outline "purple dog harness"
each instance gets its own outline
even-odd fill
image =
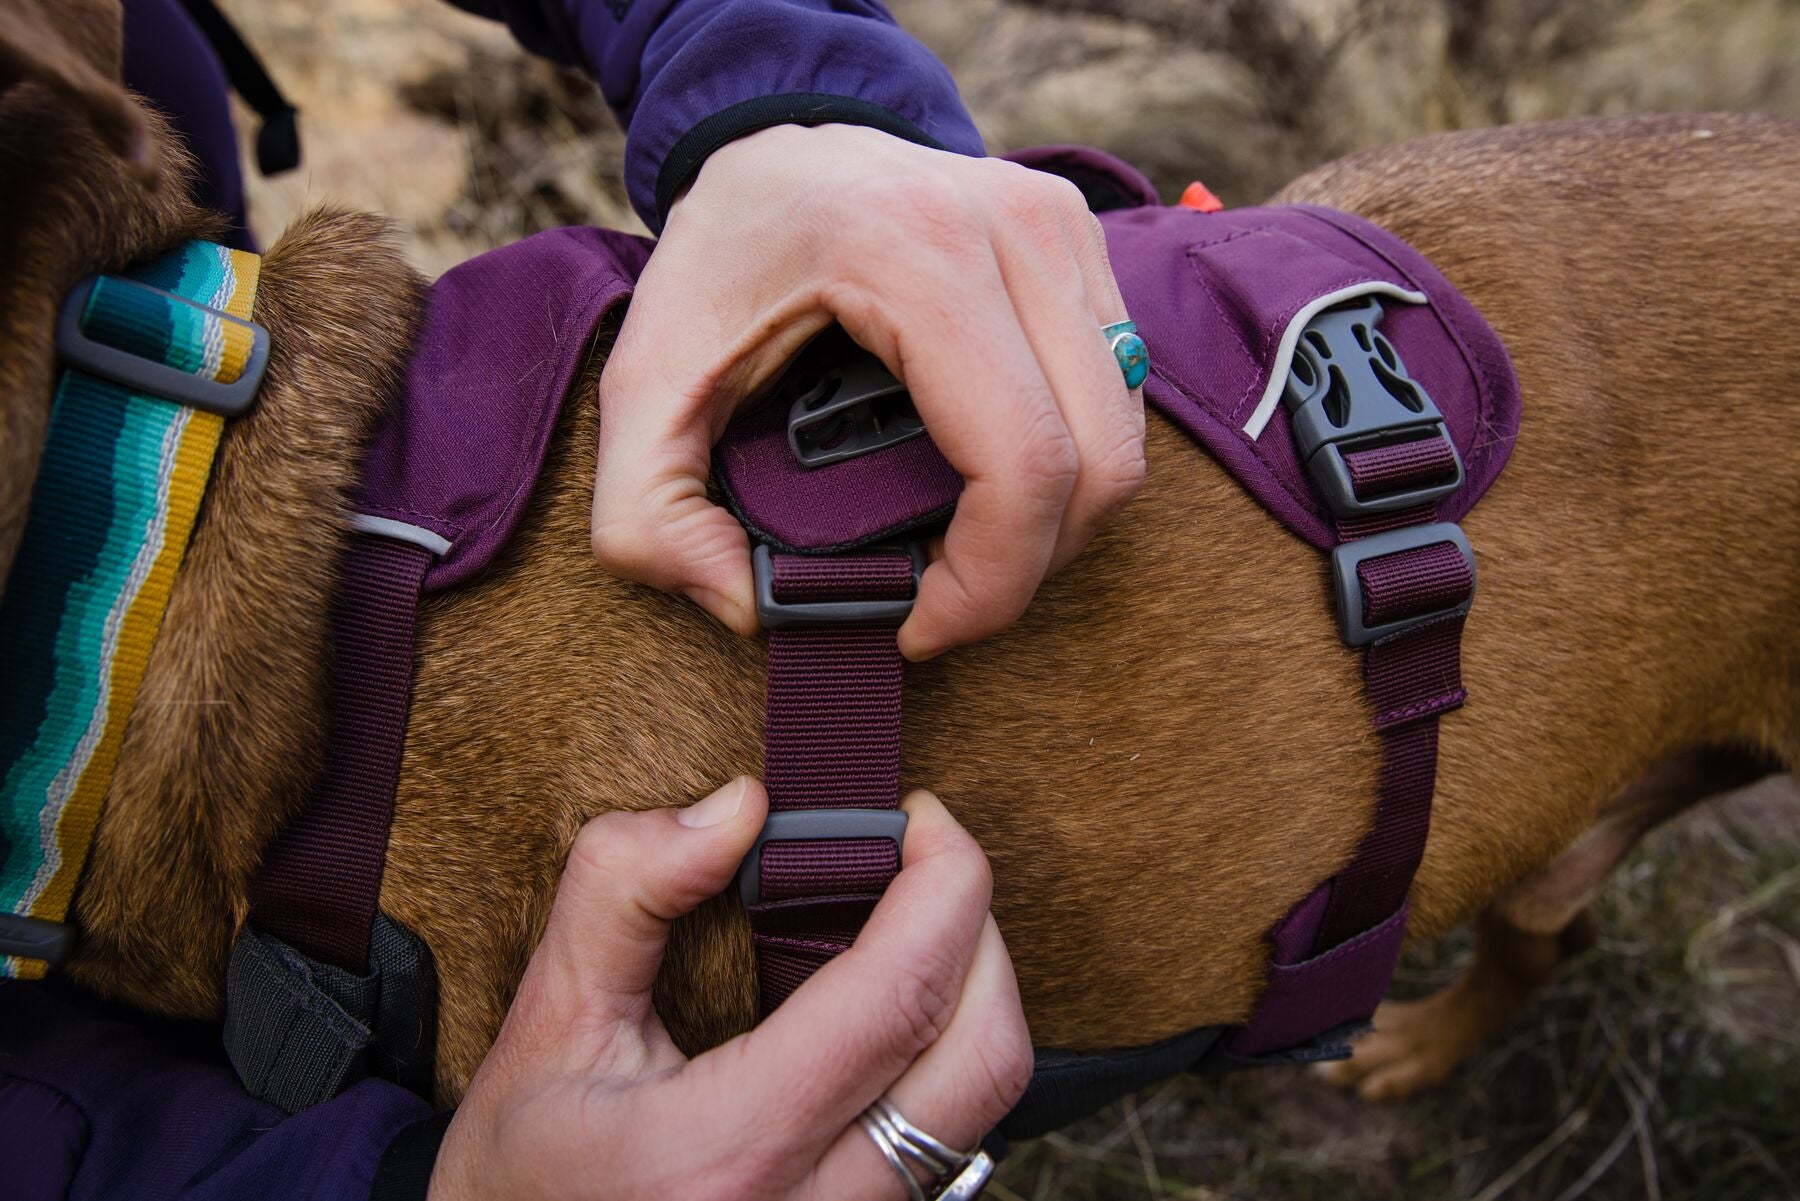
[[[1044,1051],[1026,1100],[1001,1129],[1010,1138],[1040,1133],[1172,1071],[1339,1057],[1386,991],[1404,938],[1407,893],[1428,832],[1440,716],[1463,704],[1458,642],[1474,588],[1474,556],[1456,524],[1501,471],[1519,424],[1518,386],[1499,337],[1430,263],[1392,235],[1348,214],[1304,205],[1211,212],[1160,206],[1142,175],[1097,151],[1052,147],[1021,158],[1075,180],[1100,212],[1119,286],[1152,356],[1145,398],[1196,439],[1292,532],[1331,556],[1340,633],[1365,652],[1365,689],[1382,756],[1373,824],[1349,863],[1273,928],[1270,982],[1248,1022],[1198,1030],[1150,1047],[1101,1052]],[[233,953],[226,1044],[251,1090],[295,1110],[334,1093],[365,1070],[429,1081],[430,953],[376,910],[411,688],[414,619],[421,594],[467,581],[490,561],[518,523],[591,332],[629,293],[651,244],[605,230],[560,229],[455,268],[434,285],[403,397],[371,450],[339,614],[328,767],[308,807],[274,838],[252,889],[252,918]],[[899,868],[905,816],[899,808],[902,665],[894,634],[909,612],[923,563],[913,537],[950,516],[963,482],[924,434],[898,383],[853,348],[823,339],[805,352],[767,402],[736,417],[715,452],[715,471],[754,541],[758,611],[769,638],[765,764],[771,816],[740,874],[766,1012],[849,945]],[[396,1004],[407,1013],[411,1052],[393,1052]]]

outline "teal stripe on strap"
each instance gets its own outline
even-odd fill
[[[8,620],[0,624],[0,657],[13,664],[34,656],[30,648],[13,644],[18,636],[53,628],[46,692],[41,695],[41,718],[34,737],[8,769],[0,789],[6,831],[37,831],[37,838],[13,838],[0,875],[0,902],[15,910],[26,907],[54,864],[54,823],[85,761],[82,744],[96,739],[105,722],[106,670],[122,609],[136,590],[126,585],[152,561],[159,548],[164,467],[188,413],[184,407],[76,373],[65,373],[53,405],[51,425],[27,529],[85,524],[99,532],[99,545],[83,553],[80,540],[38,539],[21,546],[7,589],[7,602],[19,594],[26,604],[55,605],[61,612],[34,614],[35,620],[19,621],[18,605],[6,604]],[[103,465],[99,478],[76,464]],[[40,510],[59,516],[40,525]],[[82,562],[69,562],[68,550],[80,555]]]
[[[180,248],[128,273],[131,277],[145,283],[213,307],[222,307],[223,294],[228,293],[232,275],[226,248],[209,243],[191,242]]]

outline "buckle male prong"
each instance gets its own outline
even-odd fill
[[[260,325],[126,276],[93,276],[78,283],[66,297],[59,312],[55,335],[57,350],[66,366],[132,389],[228,417],[242,415],[252,404],[266,368],[269,351],[269,333]],[[82,330],[82,321],[96,283],[104,277],[108,287],[126,287],[152,293],[227,324],[246,329],[252,344],[246,361],[237,379],[226,383],[197,375],[94,340]]]
[[[862,349],[835,327],[810,345],[778,387],[778,394],[789,395],[798,390],[787,410],[787,436],[791,452],[803,467],[814,468],[852,459],[920,436],[926,432],[905,385],[890,373],[876,356]]]
[[[1463,465],[1442,416],[1424,387],[1410,377],[1395,348],[1376,327],[1384,311],[1378,299],[1366,297],[1320,311],[1305,327],[1291,359],[1284,397],[1301,462],[1337,517],[1355,517],[1410,508],[1432,502],[1459,489],[1464,477]],[[1450,471],[1442,478],[1418,486],[1383,491],[1374,496],[1359,496],[1345,454],[1433,437],[1441,438],[1450,453]]]

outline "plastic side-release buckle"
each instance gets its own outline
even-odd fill
[[[837,808],[779,810],[768,812],[762,831],[740,865],[738,880],[740,896],[746,908],[761,904],[761,864],[763,848],[769,842],[881,839],[891,839],[898,853],[903,845],[908,815],[903,809]]]
[[[795,460],[810,469],[847,460],[918,437],[926,432],[906,388],[875,356],[865,351],[840,332],[832,330],[810,345],[777,388],[778,396],[790,396],[786,435]]]
[[[228,417],[240,416],[250,407],[260,386],[269,355],[269,335],[264,327],[167,291],[125,277],[105,276],[108,288],[127,287],[160,296],[228,325],[244,328],[252,342],[246,362],[235,381],[221,382],[164,364],[92,339],[82,330],[82,320],[95,286],[102,276],[82,280],[67,295],[59,312],[55,335],[57,351],[66,366],[133,389]]]
[[[1341,638],[1350,646],[1365,646],[1379,639],[1434,620],[1465,615],[1471,607],[1475,591],[1475,561],[1472,548],[1459,526],[1453,523],[1435,523],[1396,529],[1341,544],[1332,550],[1331,563]],[[1371,626],[1366,620],[1366,596],[1358,568],[1366,562],[1444,544],[1452,545],[1467,565],[1468,590],[1456,603]]]
[[[1284,394],[1300,456],[1334,514],[1342,517],[1392,511],[1423,505],[1457,490],[1464,478],[1463,465],[1437,407],[1421,385],[1410,377],[1394,346],[1375,326],[1385,310],[1373,296],[1320,311],[1306,326],[1293,354]],[[1360,496],[1345,455],[1433,437],[1441,438],[1448,450],[1448,468],[1421,485]]]
[[[753,578],[758,619],[765,630],[805,626],[862,623],[901,623],[910,615],[926,563],[922,545],[916,542],[905,547],[911,558],[913,595],[907,598],[851,601],[783,602],[774,597],[772,552],[767,545],[758,545],[753,552]],[[863,554],[878,551],[883,547],[868,547],[855,553]]]

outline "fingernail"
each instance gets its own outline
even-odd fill
[[[686,597],[729,628],[740,633],[749,632],[743,606],[720,592],[703,586],[691,585],[680,590]]]
[[[903,657],[910,662],[925,662],[937,657],[950,648],[942,646],[922,645],[916,640],[908,640],[903,627],[898,640],[899,648]]]
[[[676,820],[687,828],[703,828],[720,824],[733,818],[740,810],[746,791],[747,777],[739,777],[700,801],[678,811]]]

